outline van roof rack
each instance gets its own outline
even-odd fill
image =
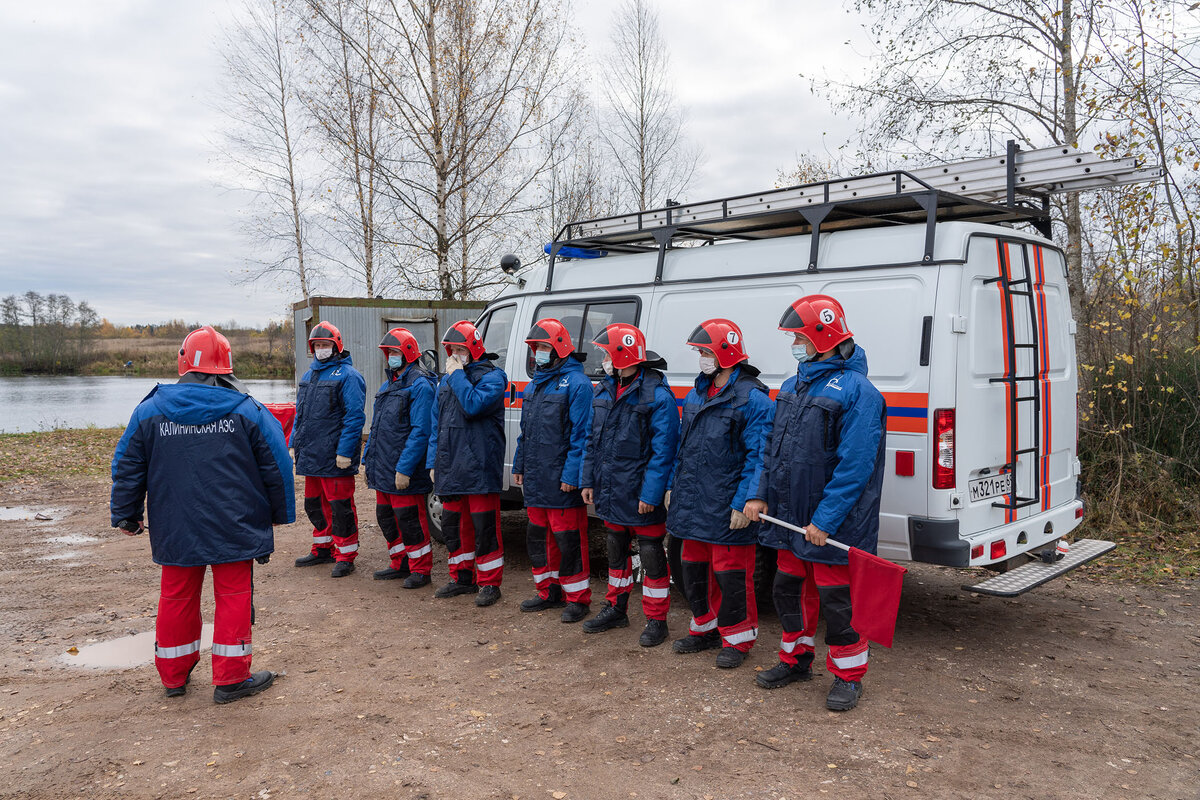
[[[724,240],[756,240],[850,229],[926,223],[923,263],[933,261],[935,223],[953,221],[1028,223],[1050,238],[1049,197],[1054,194],[1117,186],[1157,179],[1162,174],[1159,167],[1143,167],[1133,158],[1104,160],[1092,152],[1064,145],[1023,151],[1010,139],[1004,155],[906,171],[898,170],[831,180],[696,203],[679,204],[617,216],[567,223],[547,249],[550,255],[546,291],[551,291],[556,256],[565,247],[624,253],[659,252],[655,283],[661,283],[666,250],[679,240],[709,244]],[[820,237],[812,235],[807,269],[816,271]]]

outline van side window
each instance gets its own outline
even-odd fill
[[[571,334],[577,351],[583,351],[587,356],[583,366],[587,375],[594,379],[605,376],[601,367],[603,352],[591,342],[607,325],[619,322],[637,324],[640,303],[635,299],[613,301],[549,303],[539,306],[535,314],[535,319],[554,318],[562,322]]]
[[[507,357],[512,329],[516,314],[516,305],[507,305],[493,310],[480,320],[476,327],[481,331],[486,352],[496,353],[499,357],[495,363],[500,367],[507,370]]]

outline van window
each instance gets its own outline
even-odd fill
[[[535,314],[535,319],[555,318],[562,322],[569,332],[577,350],[585,353],[588,357],[582,366],[590,378],[599,378],[605,376],[601,367],[603,352],[591,342],[604,328],[613,323],[637,324],[640,304],[636,298],[622,300],[591,302],[582,301],[547,303],[539,306]]]
[[[517,310],[515,305],[509,305],[494,309],[484,316],[476,326],[482,334],[485,351],[499,355],[496,364],[502,368],[507,369],[507,357],[512,329]]]

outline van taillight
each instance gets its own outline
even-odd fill
[[[937,409],[934,415],[934,442],[936,449],[932,481],[933,489],[951,489],[955,487],[955,409]]]

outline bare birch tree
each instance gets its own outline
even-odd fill
[[[854,0],[854,8],[871,16],[875,46],[868,74],[860,81],[825,79],[815,83],[834,96],[838,109],[862,118],[861,135],[866,149],[896,153],[898,145],[907,154],[972,154],[999,147],[1009,137],[1029,147],[1079,143],[1095,116],[1081,102],[1079,89],[1094,61],[1088,54],[1094,43],[1097,0]],[[1084,297],[1080,253],[1082,225],[1078,195],[1068,195],[1059,213],[1066,230],[1066,251],[1074,304]]]
[[[674,99],[669,76],[670,62],[668,50],[661,33],[657,14],[645,0],[625,0],[615,15],[611,40],[612,52],[604,62],[604,95],[608,105],[608,119],[602,130],[602,137],[613,158],[624,190],[640,209],[664,205],[667,199],[675,199],[689,187],[700,158],[700,151],[688,145],[684,137],[684,114]]]
[[[327,1],[307,0],[317,18],[343,38],[367,65],[386,102],[385,112],[394,140],[387,156],[379,159],[385,193],[390,203],[389,244],[404,262],[401,276],[405,287],[449,299],[467,297],[499,280],[494,255],[512,221],[537,207],[535,181],[549,166],[552,157],[537,145],[543,139],[561,136],[577,107],[556,102],[573,83],[571,70],[562,57],[568,29],[558,3],[541,0],[381,0],[370,7],[373,28],[388,46],[369,50],[361,34],[338,21]]]
[[[237,171],[241,188],[252,195],[253,220],[247,227],[247,235],[267,252],[250,267],[247,281],[267,280],[295,285],[306,302],[312,295],[314,271],[307,258],[310,202],[302,175],[306,149],[302,107],[297,97],[296,44],[290,37],[292,29],[284,0],[248,0],[222,42],[227,90],[222,109],[230,119],[222,153]]]

